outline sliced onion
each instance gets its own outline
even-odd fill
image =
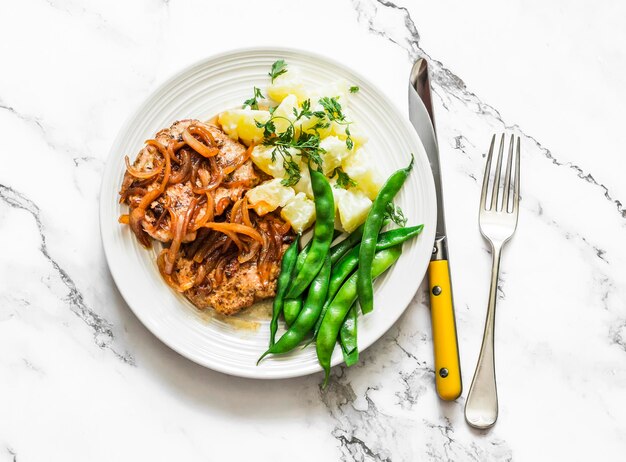
[[[261,248],[261,246],[258,242],[254,241],[249,247],[247,251],[238,255],[238,261],[241,263],[245,263],[253,259],[258,253]]]
[[[196,130],[199,127],[190,126],[181,134],[186,143],[195,151],[202,156],[208,158],[214,157],[216,155],[220,152],[218,148],[208,146],[198,140],[193,136],[192,131],[195,127]]]
[[[220,232],[229,231],[246,235],[252,238],[258,242],[264,245],[264,240],[262,235],[258,231],[251,227],[242,224],[234,223],[213,222],[209,222],[203,226]]]
[[[155,140],[147,140],[146,144],[155,146],[165,158],[165,166],[163,178],[159,187],[147,192],[143,197],[141,201],[136,208],[132,209],[130,216],[130,226],[140,243],[150,249],[151,243],[149,237],[142,227],[147,207],[158,197],[162,194],[169,179],[171,168],[171,164],[169,151],[162,144]]]
[[[177,291],[182,293],[194,286],[194,281],[190,281],[183,284],[179,284],[174,280],[173,276],[165,271],[166,261],[166,256],[169,249],[163,249],[160,253],[157,258],[157,264],[159,271],[164,279],[167,283],[169,285]]]
[[[179,183],[184,182],[190,177],[192,169],[191,157],[189,151],[183,148],[181,158],[181,165],[177,172],[170,175],[169,184],[175,184]]]
[[[242,209],[243,199],[241,199],[236,202],[235,203],[231,209],[231,213],[230,220],[231,223],[241,223],[243,220],[241,209]],[[238,215],[240,216],[238,219]]]
[[[253,227],[252,223],[250,219],[248,201],[247,196],[244,196],[242,206],[242,216],[243,224],[244,224],[250,227]]]
[[[172,241],[165,259],[165,271],[168,275],[172,273],[177,255],[184,236],[184,225],[185,221],[184,218],[175,213],[171,208],[167,208],[170,214],[173,236]]]
[[[152,178],[161,173],[162,169],[162,166],[149,171],[144,171],[138,170],[130,164],[129,157],[125,155],[125,161],[127,172],[134,177],[144,179]]]

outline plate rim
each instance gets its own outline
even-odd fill
[[[102,173],[101,184],[99,190],[99,224],[101,240],[109,272],[127,306],[147,330],[170,349],[199,365],[224,374],[251,379],[274,380],[308,376],[322,371],[320,366],[304,370],[273,370],[269,376],[266,371],[259,370],[258,374],[212,362],[194,352],[181,348],[166,336],[159,333],[155,326],[141,310],[134,309],[126,296],[124,285],[120,285],[111,265],[112,257],[106,243],[104,216],[104,206],[107,172],[116,157],[116,148],[135,119],[141,115],[152,96],[161,91],[192,70],[205,66],[210,62],[236,54],[244,54],[262,52],[276,54],[286,53],[306,56],[328,63],[353,75],[367,84],[392,110],[394,114],[403,124],[403,129],[416,145],[421,146],[423,152],[416,154],[425,156],[426,163],[430,166],[422,141],[410,123],[407,115],[403,114],[391,98],[376,84],[361,73],[327,55],[295,47],[277,46],[247,46],[243,47],[234,47],[192,62],[170,73],[163,79],[152,87],[148,93],[129,114],[120,126],[109,150]],[[403,306],[394,320],[377,336],[363,345],[361,351],[365,350],[383,337],[403,315],[414,297],[426,276],[429,260],[425,260],[421,267],[416,267],[416,273],[421,276],[413,291],[401,300],[396,300],[396,304]],[[424,175],[427,183],[426,188],[432,198],[433,213],[434,217],[431,247],[434,242],[434,226],[436,221],[437,207],[433,174],[430,168]],[[333,356],[331,367],[344,363],[343,356]]]

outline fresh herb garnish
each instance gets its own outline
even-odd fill
[[[405,216],[401,208],[390,201],[387,205],[385,212],[385,217],[390,219],[399,226],[404,227],[408,220]]]
[[[254,89],[254,96],[248,100],[244,101],[242,108],[245,108],[247,106],[254,110],[258,110],[259,108],[258,103],[258,99],[263,99],[265,98],[260,89],[255,86]]]
[[[322,97],[319,101],[325,111],[327,118],[331,121],[333,121],[341,125],[345,125],[346,143],[348,150],[353,150],[354,144],[349,128],[351,122],[347,121],[345,116],[343,113],[341,105],[337,99],[337,97]]]
[[[357,183],[340,167],[336,167],[332,173],[331,178],[337,177],[337,181],[335,187],[338,188],[348,189],[351,187],[357,186]]]
[[[281,183],[286,186],[292,186],[298,183],[301,177],[300,166],[294,159],[294,154],[300,157],[305,164],[314,164],[318,170],[322,169],[322,160],[321,155],[325,153],[324,149],[320,147],[320,138],[319,134],[300,131],[298,136],[296,136],[296,129],[293,122],[286,117],[278,116],[272,116],[266,123],[255,121],[257,128],[263,128],[264,138],[262,143],[267,146],[274,146],[272,153],[272,162],[276,161],[279,154],[282,158],[287,177],[283,179]],[[282,132],[277,132],[274,120],[286,120],[289,124],[287,128]]]
[[[329,120],[334,121],[341,122],[345,122],[345,117],[342,111],[341,105],[337,99],[337,97],[323,97],[319,99],[319,103],[321,104],[324,109]]]
[[[312,110],[310,99],[303,101],[300,107],[293,108],[293,120],[287,117],[274,115],[276,108],[269,107],[270,118],[265,122],[255,121],[256,128],[263,128],[263,145],[275,147],[272,151],[272,162],[276,162],[279,155],[282,159],[285,171],[287,175],[281,182],[284,186],[292,186],[298,183],[301,178],[300,167],[302,163],[322,171],[322,156],[326,151],[320,147],[321,138],[319,130],[328,128],[332,121],[345,126],[347,149],[352,150],[354,146],[349,127],[351,123],[346,118],[337,97],[323,97],[318,101],[324,110]],[[333,171],[333,177],[337,176],[337,185],[346,189],[357,184],[339,167]],[[287,64],[281,59],[273,63],[269,75],[273,83],[276,78],[287,72]],[[255,109],[254,104],[258,107],[257,98],[265,98],[255,86],[255,97],[243,103]],[[296,127],[296,123],[304,119],[315,119],[315,123],[304,132],[301,125]],[[287,128],[281,132],[277,132],[275,120],[284,120],[288,122]],[[354,92],[358,91],[358,87],[351,87],[349,91]],[[295,155],[300,157],[301,162],[296,161]]]
[[[348,124],[345,129],[346,137],[347,135],[346,141],[346,145],[348,149],[348,150],[352,150],[354,146],[353,140],[352,140],[350,131],[349,126]]]
[[[349,89],[350,93],[356,93],[361,89],[357,86],[351,86]]]
[[[283,74],[287,72],[287,65],[283,59],[275,61],[272,65],[271,70],[268,74],[271,78],[271,82],[273,83],[276,78]]]
[[[307,99],[302,103],[300,112],[295,106],[293,109],[293,113],[296,118],[294,121],[294,123],[298,121],[303,118],[312,119],[310,118],[316,117],[319,119],[324,119],[327,114],[323,111],[312,111],[311,106],[310,99]],[[318,120],[318,124],[320,123]]]

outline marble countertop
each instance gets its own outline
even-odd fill
[[[111,1],[29,0],[1,3],[0,54],[0,132],[2,136],[0,190],[0,461],[99,460],[446,461],[614,460],[626,451],[626,252],[624,248],[626,217],[622,129],[626,74],[626,7],[623,2],[502,2],[347,0],[308,2],[235,0],[227,2],[168,0]],[[121,298],[109,274],[100,241],[97,207],[101,173],[111,144],[124,119],[168,74],[215,52],[250,45],[289,45],[330,55],[372,78],[406,113],[406,79],[413,59],[425,55],[432,65],[464,383],[467,391],[479,350],[488,293],[490,255],[476,225],[480,181],[490,134],[506,130],[522,136],[522,198],[519,228],[503,257],[496,332],[500,417],[492,431],[471,430],[463,419],[464,396],[451,404],[435,397],[429,313],[423,286],[399,322],[363,355],[358,367],[335,367],[330,388],[322,392],[318,375],[289,380],[264,382],[231,377],[200,367],[171,351],[144,328]]]

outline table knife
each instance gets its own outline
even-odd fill
[[[462,385],[454,309],[448,256],[438,144],[436,135],[427,60],[420,58],[414,63],[409,80],[409,117],[425,148],[433,172],[437,202],[437,220],[436,237],[428,270],[435,371],[435,377],[437,393],[444,400],[454,400],[459,397],[462,391]]]

